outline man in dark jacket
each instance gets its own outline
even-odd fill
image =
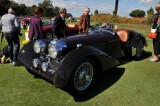
[[[65,17],[67,13],[67,10],[64,8],[62,8],[59,10],[60,16],[55,19],[53,26],[53,33],[55,37],[59,38],[66,37],[67,36],[67,32],[65,20]]]
[[[7,41],[8,45],[8,50],[10,58],[13,62],[14,67],[16,65],[17,57],[19,52],[20,46],[19,37],[18,35],[20,31],[20,23],[18,19],[14,14],[15,14],[15,10],[14,12],[13,8],[9,8],[8,10],[8,14],[3,15],[0,21],[0,27],[2,27],[2,32]]]

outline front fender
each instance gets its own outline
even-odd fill
[[[62,88],[66,86],[70,78],[70,76],[72,72],[75,68],[77,64],[78,64],[80,60],[85,58],[86,57],[95,57],[100,63],[102,71],[104,71],[112,68],[118,65],[119,64],[118,60],[115,59],[111,57],[105,53],[93,47],[89,46],[87,46],[83,47],[77,48],[66,55],[63,60],[60,64],[59,68],[57,70],[53,80],[55,87]]]
[[[19,53],[18,58],[19,63],[25,66],[26,67],[32,67],[33,66],[32,61],[34,58],[38,58],[38,54],[35,53],[33,47],[33,45],[34,41],[30,41],[29,43],[25,44],[22,48]]]

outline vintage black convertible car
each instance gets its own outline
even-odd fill
[[[69,88],[72,93],[77,94],[82,94],[86,92],[93,84],[96,77],[97,73],[101,71],[105,71],[115,67],[120,64],[119,60],[124,57],[128,57],[130,56],[136,58],[140,58],[144,48],[147,44],[144,36],[140,33],[130,30],[114,30],[110,28],[106,27],[95,27],[90,29],[88,34],[80,34],[73,36],[68,37],[59,39],[54,39],[50,41],[41,40],[31,41],[22,48],[18,58],[21,64],[26,67],[29,72],[35,75],[38,75],[50,81],[52,81],[56,88]]]

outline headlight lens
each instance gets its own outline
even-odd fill
[[[32,62],[34,67],[37,68],[39,67],[41,63],[39,59],[37,57],[35,60],[34,58]]]
[[[48,69],[48,63],[47,62],[43,62],[42,64],[42,68],[41,66],[43,72],[46,72]]]
[[[41,40],[36,40],[34,43],[34,51],[37,53],[44,52],[46,47],[46,44]]]
[[[48,48],[48,52],[51,58],[55,59],[56,58],[61,54],[62,50],[62,46],[61,46],[57,44],[49,44]]]

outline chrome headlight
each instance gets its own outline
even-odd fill
[[[41,67],[43,72],[46,72],[48,70],[48,66],[49,67],[47,62],[43,62]]]
[[[57,44],[49,44],[48,49],[49,56],[54,59],[56,58],[61,54],[62,50],[62,46]]]
[[[34,58],[32,62],[34,67],[37,68],[39,67],[41,63],[39,59],[37,57],[35,60]]]
[[[61,40],[56,39],[52,39],[54,40],[50,41],[50,43],[48,47],[48,52],[50,57],[54,59],[60,56],[64,47],[65,49],[67,46],[65,42]]]
[[[46,47],[46,44],[41,40],[36,40],[34,43],[34,51],[37,53],[44,52]]]

